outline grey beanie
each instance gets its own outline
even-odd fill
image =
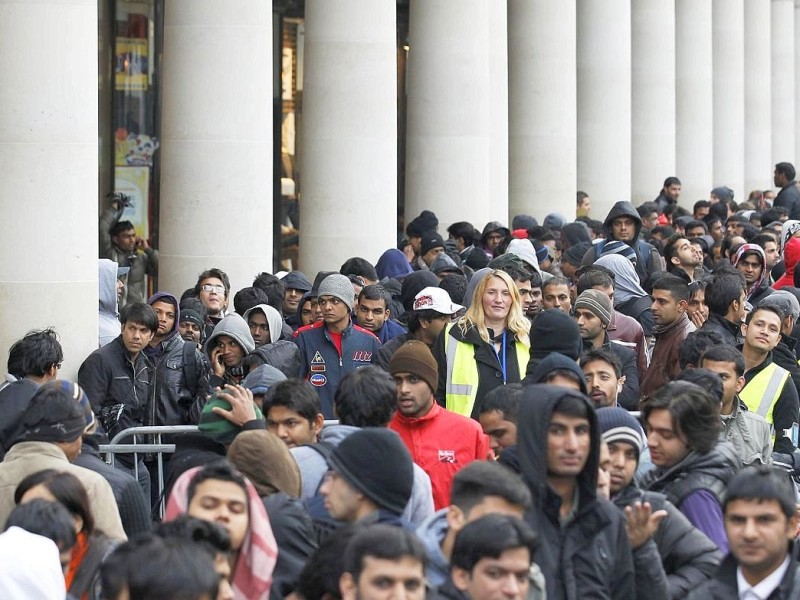
[[[354,288],[347,276],[334,273],[325,278],[320,285],[318,291],[318,297],[325,296],[332,296],[337,298],[346,304],[348,309],[352,311],[354,304]]]
[[[233,313],[224,317],[214,328],[212,333],[206,341],[204,347],[205,352],[210,357],[211,350],[215,347],[215,339],[224,335],[232,338],[243,348],[246,354],[252,353],[255,349],[255,344],[248,325],[241,315]]]

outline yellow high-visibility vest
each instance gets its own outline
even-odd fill
[[[759,372],[740,392],[739,396],[745,403],[749,410],[761,416],[770,424],[774,425],[773,416],[774,407],[790,375],[788,371],[773,362]]]
[[[450,331],[455,324],[448,324],[445,329],[444,340],[447,365],[447,373],[445,394],[446,402],[446,409],[468,417],[472,414],[479,384],[479,376],[477,362],[474,357],[474,345],[468,342],[462,343],[450,337]],[[515,352],[519,369],[520,378],[524,377],[529,357],[529,347],[515,339]]]

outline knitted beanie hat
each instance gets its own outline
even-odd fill
[[[540,312],[532,323],[530,333],[530,358],[545,358],[552,352],[558,352],[576,361],[580,355],[582,350],[582,341],[577,323],[570,316],[558,309],[550,309]]]
[[[639,455],[646,445],[645,434],[639,422],[626,410],[620,407],[609,406],[597,409],[596,413],[599,427],[603,440],[608,443],[621,441],[626,442],[634,447]]]
[[[438,219],[432,211],[428,210],[423,210],[420,215],[419,215],[409,222],[406,228],[406,232],[409,237],[421,237],[425,231],[435,230],[438,226]]]
[[[204,326],[204,324],[200,314],[196,311],[191,309],[181,309],[179,322],[182,323],[186,322],[190,322],[196,325],[202,329]]]
[[[611,254],[619,254],[630,260],[635,265],[637,262],[637,257],[636,252],[633,247],[624,242],[615,240],[606,243],[600,256],[603,256]]]
[[[600,319],[603,324],[607,326],[610,323],[612,315],[612,304],[610,298],[604,293],[598,290],[592,289],[588,289],[581,293],[578,297],[575,304],[575,309],[582,308],[591,312]]]
[[[352,311],[354,303],[354,288],[347,276],[335,273],[326,277],[319,286],[318,293],[318,297],[325,296],[332,296],[339,299],[347,305],[348,309]]]
[[[330,457],[330,464],[348,483],[366,496],[381,508],[399,514],[403,512],[411,496],[414,476],[411,456],[399,436],[393,431],[386,428],[364,428],[349,435],[334,449]]]
[[[198,426],[199,431],[219,443],[225,445],[232,443],[237,434],[242,430],[241,427],[234,424],[223,417],[213,412],[213,408],[219,407],[225,410],[231,410],[231,404],[226,400],[220,398],[215,394],[213,394],[203,409],[199,419]],[[255,406],[256,419],[263,419],[263,414],[259,408]]]
[[[420,254],[423,255],[435,248],[444,248],[445,246],[442,236],[435,231],[431,230],[430,231],[424,232],[421,237],[421,249]]]
[[[411,373],[421,378],[428,384],[432,391],[436,391],[438,384],[438,365],[427,345],[423,342],[411,340],[405,343],[393,354],[389,364],[389,371],[393,376],[397,373]]]

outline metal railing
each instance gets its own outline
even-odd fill
[[[164,488],[165,484],[164,473],[164,454],[173,454],[177,446],[173,443],[166,444],[162,442],[162,436],[183,433],[192,433],[198,431],[198,427],[190,425],[174,426],[132,427],[121,431],[113,437],[109,444],[100,445],[99,451],[106,456],[106,462],[115,467],[115,455],[120,454],[133,454],[133,463],[134,477],[139,480],[139,455],[154,455],[157,466],[158,506],[159,516],[163,516],[165,508]],[[141,442],[136,439],[143,436],[152,436],[153,442]],[[129,438],[133,439],[129,442],[122,442]],[[152,500],[147,498],[148,503]]]

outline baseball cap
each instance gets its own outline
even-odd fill
[[[414,297],[413,310],[432,310],[443,314],[452,315],[464,309],[463,306],[452,302],[449,295],[446,290],[436,287],[425,287]]]

